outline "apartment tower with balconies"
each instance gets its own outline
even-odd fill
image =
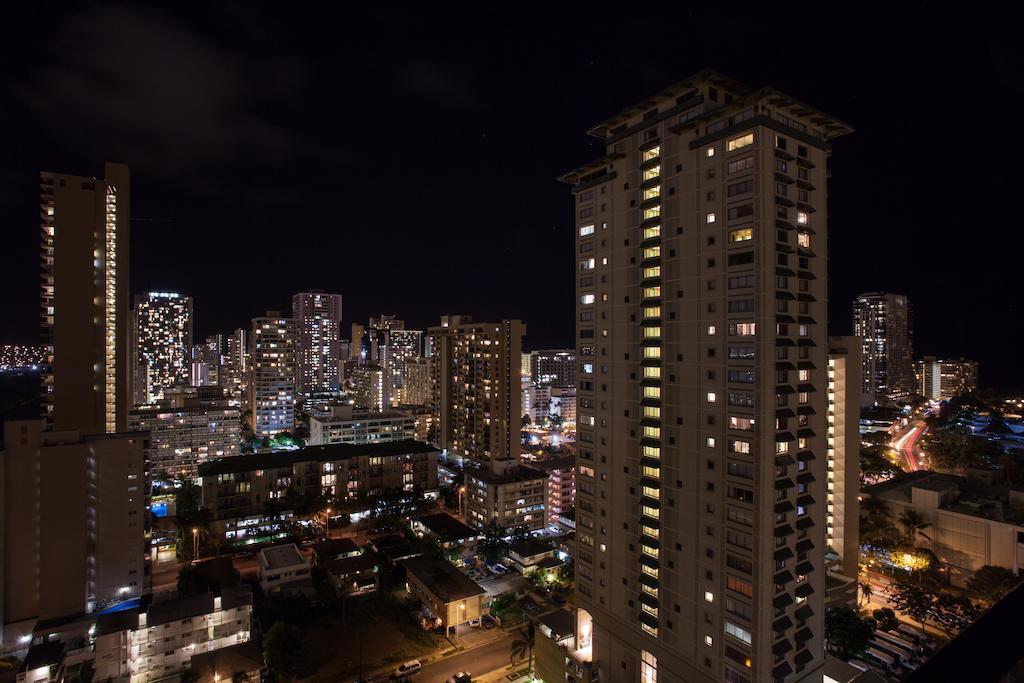
[[[604,681],[790,681],[820,679],[824,656],[827,331],[826,326],[826,189],[831,140],[851,129],[829,116],[771,87],[752,88],[713,72],[702,72],[617,114],[588,132],[605,143],[606,155],[562,177],[573,186],[574,210],[578,379],[576,503],[576,582],[581,634],[592,627],[592,659]]]

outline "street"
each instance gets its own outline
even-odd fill
[[[445,683],[448,677],[459,671],[466,670],[470,671],[475,679],[489,672],[510,665],[511,642],[515,639],[511,631],[503,637],[474,649],[463,652],[423,666],[421,675],[415,677],[416,683]]]
[[[918,448],[917,444],[921,437],[927,432],[928,428],[923,421],[916,421],[910,429],[899,437],[891,442],[891,446],[904,458],[910,471],[915,471],[923,467],[924,453]]]

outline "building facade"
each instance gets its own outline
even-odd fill
[[[129,293],[130,183],[127,165],[106,163],[103,179],[44,172],[40,176],[41,254],[41,314],[43,343],[47,346],[49,370],[43,377],[42,407],[44,416],[55,431],[77,430],[87,434],[124,431],[132,398],[129,341]]]
[[[137,376],[133,383],[136,392],[134,404],[141,405],[156,402],[162,398],[165,390],[175,386],[188,386],[192,384],[193,327],[193,310],[192,299],[173,292],[151,292],[144,295],[136,295],[132,312],[133,358],[132,367]]]
[[[354,368],[352,372],[352,397],[356,405],[370,412],[381,413],[390,403],[390,387],[386,373],[382,367],[375,365],[366,365]]]
[[[137,433],[83,436],[76,432],[43,432],[43,420],[6,422],[4,426],[4,450],[0,452],[0,525],[0,622],[3,626],[0,646],[30,635],[36,621],[92,612],[116,601],[140,596],[147,587],[148,577],[145,549],[145,454],[149,435]]]
[[[315,445],[341,443],[355,444],[391,441],[401,441],[415,438],[415,417],[399,411],[375,413],[367,411],[358,411],[352,406],[339,406],[332,409],[329,416],[311,416],[309,445]]]
[[[296,333],[296,378],[298,394],[303,397],[336,392],[340,389],[340,330],[342,311],[342,295],[315,291],[298,293],[293,296],[292,310]]]
[[[423,331],[419,330],[396,329],[387,331],[385,342],[381,355],[382,365],[386,372],[390,388],[390,395],[393,403],[408,403],[405,397],[406,392],[405,387],[407,380],[408,364],[421,356]]]
[[[234,403],[240,404],[247,399],[250,366],[249,331],[244,328],[239,328],[226,338],[225,346],[224,365],[220,374],[221,385],[226,388]]]
[[[232,404],[224,389],[213,386],[170,389],[159,403],[134,408],[129,415],[129,424],[132,431],[150,432],[149,445],[146,451],[147,466],[151,477],[164,476],[170,479],[196,478],[198,465],[217,458],[238,456],[240,440],[240,408]]]
[[[978,387],[978,362],[963,359],[955,360],[940,360],[933,356],[927,356],[915,363],[915,379],[918,393],[928,399],[937,401],[948,400],[954,396],[976,392]]]
[[[545,505],[549,525],[557,526],[559,518],[562,514],[574,508],[576,491],[575,468],[575,456],[558,457],[535,463],[531,466],[547,474],[547,491]]]
[[[251,370],[248,407],[251,412],[251,423],[256,436],[266,436],[290,430],[294,427],[296,386],[295,342],[294,319],[281,317],[274,312],[268,312],[267,317],[253,318],[251,337]]]
[[[828,366],[828,407],[826,423],[827,492],[826,509],[827,559],[831,562],[835,572],[851,579],[856,579],[858,575],[859,545],[859,506],[860,436],[859,430],[860,396],[861,340],[856,337],[829,337]]]
[[[573,186],[576,240],[578,393],[577,412],[576,591],[580,612],[593,621],[593,657],[602,680],[785,681],[820,679],[824,658],[823,628],[826,414],[826,175],[831,139],[849,131],[842,123],[770,87],[754,89],[712,72],[702,72],[618,114],[589,131],[605,143],[606,155],[562,178]]]
[[[401,397],[401,403],[405,405],[428,405],[431,397],[430,370],[429,361],[425,358],[411,358],[406,360]]]
[[[203,343],[192,346],[191,386],[197,387],[204,386],[219,386],[226,383],[221,376],[224,371],[225,360],[224,355],[224,335],[216,334],[206,338]]]
[[[511,461],[506,461],[507,466],[504,470],[493,467],[468,465],[464,470],[466,493],[466,523],[474,528],[483,529],[495,524],[499,529],[533,531],[543,529],[546,525],[544,508],[547,495],[548,476],[545,472],[525,466],[514,465]]]
[[[862,404],[881,403],[904,400],[914,392],[912,311],[909,299],[904,295],[881,292],[872,292],[859,295],[853,302],[853,331],[862,341]]]
[[[94,669],[97,680],[123,680],[129,683],[145,683],[166,678],[189,667],[193,656],[248,642],[252,631],[252,595],[247,583],[237,587],[223,590],[221,595],[180,596],[175,599],[152,603],[144,609],[137,608],[100,616],[96,624]],[[225,672],[224,680],[228,680],[233,672]]]
[[[575,349],[559,349],[557,350],[537,350],[530,352],[530,372],[531,382],[536,386],[546,386],[564,388],[576,387],[577,374]]]
[[[203,505],[211,514],[210,534],[233,542],[275,537],[280,520],[291,519],[291,513],[284,505],[286,494],[291,489],[300,494],[315,493],[345,501],[370,501],[387,493],[404,493],[412,496],[437,489],[437,450],[421,442],[402,441],[371,444],[338,444],[310,446],[292,452],[249,454],[207,463],[198,467]],[[268,511],[268,502],[278,508],[272,515]]]
[[[522,340],[527,328],[520,320],[505,320],[499,323],[474,323],[466,316],[444,316],[440,326],[429,328],[428,335],[431,340],[431,402],[435,415],[432,426],[431,441],[440,448],[471,458],[479,462],[517,460],[521,450],[522,395],[520,389],[520,369]]]

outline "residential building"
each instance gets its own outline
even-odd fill
[[[499,323],[473,323],[468,316],[443,316],[440,326],[430,328],[427,335],[432,339],[431,376],[431,404],[435,413],[430,440],[440,448],[483,462],[517,460],[520,454],[522,406],[519,376],[522,340],[527,328],[520,320],[505,320]]]
[[[855,603],[859,553],[859,510],[860,434],[859,430],[860,398],[861,340],[856,337],[833,337],[828,338],[827,383],[828,407],[826,421],[826,463],[827,467],[826,522],[826,558],[833,581],[826,583],[829,588],[852,587]]]
[[[224,672],[231,672],[231,683],[259,683],[268,675],[262,648],[258,642],[251,640],[243,643],[193,655],[189,668],[198,676],[196,683],[220,683],[225,680]]]
[[[447,549],[459,546],[470,549],[482,535],[479,530],[465,524],[450,514],[444,512],[429,514],[411,519],[411,528],[418,534],[431,536],[437,539],[441,546]]]
[[[129,293],[130,183],[128,166],[107,162],[102,179],[47,172],[41,173],[41,314],[43,342],[48,348],[49,370],[44,374],[42,402],[44,416],[54,431],[76,430],[84,434],[124,431],[132,398],[129,342]]]
[[[389,383],[389,394],[393,403],[410,403],[405,397],[405,389],[408,363],[414,359],[418,359],[421,353],[423,332],[419,330],[391,329],[385,332],[385,341],[381,354],[381,362]]]
[[[962,586],[974,571],[985,565],[1000,566],[1019,574],[1024,570],[1024,493],[997,483],[990,484],[977,477],[967,486],[968,478],[918,469],[868,487],[860,495],[884,501],[890,521],[903,533],[909,532],[899,520],[905,511],[915,511],[929,526],[926,531],[928,538],[918,534],[916,543],[933,551],[941,563],[948,565],[953,583]]]
[[[557,525],[558,519],[563,512],[574,507],[576,491],[575,466],[575,455],[561,456],[533,463],[532,467],[547,473],[545,509],[548,515],[549,525]]]
[[[81,436],[77,431],[53,432],[43,430],[44,420],[6,422],[4,426],[3,448],[0,452],[0,596],[1,646],[30,636],[37,621],[88,613],[117,601],[140,596],[148,586],[148,571],[145,552],[145,478],[144,453],[148,445],[148,434],[122,433]]]
[[[295,328],[293,319],[280,317],[279,313],[270,310],[265,318],[253,318],[251,341],[251,373],[248,405],[251,412],[252,427],[257,436],[266,436],[290,430],[294,427],[295,384],[296,380],[295,350]]]
[[[148,432],[150,436],[146,453],[147,470],[151,477],[163,476],[172,479],[197,477],[197,465],[219,458],[239,455],[240,431],[240,408],[236,405],[232,405],[226,391],[218,386],[199,387],[182,387],[167,390],[162,400],[155,404],[137,407],[129,413],[129,426],[133,431]]]
[[[589,133],[605,142],[606,155],[562,177],[573,187],[576,244],[578,381],[575,580],[577,604],[593,624],[593,659],[602,680],[789,681],[819,679],[824,660],[826,425],[827,170],[831,140],[850,130],[837,120],[770,87],[752,88],[708,70],[666,89],[594,127]]]
[[[319,291],[296,293],[292,300],[292,312],[296,333],[295,351],[296,357],[296,389],[299,395],[307,398],[317,394],[326,394],[336,392],[340,389],[340,329],[342,313],[342,296]]]
[[[351,327],[350,352],[349,359],[361,362],[364,360],[362,352],[362,342],[365,332],[365,326],[354,322]]]
[[[544,506],[547,493],[547,476],[544,472],[505,460],[506,468],[501,470],[485,466],[474,466],[471,461],[467,461],[464,471],[466,491],[466,523],[481,530],[493,524],[502,529],[511,529],[531,531],[543,529],[546,525]]]
[[[35,369],[48,363],[49,351],[45,345],[30,345],[2,344],[0,348],[0,371]]]
[[[386,406],[390,406],[390,389],[384,369],[377,365],[365,365],[354,368],[352,372],[352,396],[357,406],[371,413],[382,413]]]
[[[485,590],[447,560],[421,557],[405,560],[406,588],[413,597],[419,600],[435,619],[434,626],[444,628],[446,634],[454,632],[462,625],[474,620],[478,620],[488,612],[489,601]]]
[[[405,364],[401,396],[403,405],[428,405],[431,399],[430,366],[429,360],[425,358],[409,358]]]
[[[933,356],[926,356],[915,364],[916,392],[928,399],[937,401],[948,400],[954,396],[976,392],[978,385],[978,362],[964,359],[954,360],[940,360]]]
[[[591,628],[589,619],[580,619],[577,625],[577,614],[559,609],[540,616],[537,621],[537,635],[535,639],[536,673],[538,679],[545,681],[566,681],[570,683],[590,683],[596,678],[591,659]],[[642,683],[656,683],[656,679],[648,679]]]
[[[252,631],[252,595],[247,583],[223,591],[219,595],[209,594],[178,597],[133,608],[100,615],[96,622],[94,667],[96,680],[123,680],[129,683],[146,683],[162,679],[188,668],[195,656],[248,642]],[[232,672],[226,672],[225,680]]]
[[[203,505],[211,514],[210,534],[216,539],[251,541],[279,537],[279,521],[292,518],[292,511],[282,506],[289,489],[299,494],[317,493],[347,501],[370,501],[387,493],[403,493],[412,498],[437,489],[437,449],[421,442],[400,441],[369,444],[338,444],[311,446],[288,452],[247,454],[201,464],[198,469]]]
[[[310,420],[310,437],[308,443],[312,445],[342,443],[354,444],[384,441],[401,441],[415,438],[415,417],[399,411],[375,412],[358,410],[352,405],[330,407],[329,417],[312,416]]]
[[[241,404],[243,397],[248,397],[249,375],[251,365],[250,361],[249,334],[245,328],[238,328],[226,339],[226,353],[224,357],[224,366],[220,375],[221,384],[227,389],[235,404]]]
[[[260,585],[263,593],[268,594],[279,592],[290,584],[305,583],[310,582],[310,575],[311,563],[293,542],[261,549],[258,555],[259,564],[257,570]]]
[[[521,355],[520,376],[527,378],[531,377],[531,354],[528,352],[523,352]]]
[[[564,388],[576,387],[577,378],[576,355],[575,349],[558,349],[554,350],[538,350],[530,352],[530,372],[531,382],[536,386],[546,386]]]
[[[564,563],[556,557],[556,548],[546,541],[534,538],[530,538],[513,543],[509,546],[506,560],[510,563],[511,567],[523,575],[529,574],[541,570],[558,568]]]
[[[859,295],[853,301],[853,332],[862,340],[862,405],[906,400],[914,391],[913,359],[913,337],[911,304],[907,296],[882,292],[872,292]]]
[[[223,335],[216,334],[209,337],[201,344],[192,346],[191,386],[199,387],[204,386],[221,386],[224,382],[221,377],[224,365],[224,342]]]
[[[134,398],[135,405],[153,403],[162,398],[165,390],[175,386],[189,386],[192,382],[192,335],[193,313],[192,299],[173,292],[152,292],[142,295],[135,295],[131,317],[132,359]]]

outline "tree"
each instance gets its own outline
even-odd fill
[[[929,619],[934,616],[934,598],[932,593],[920,585],[904,582],[900,582],[890,588],[891,600],[898,610],[905,613],[921,625],[922,630]]]
[[[504,555],[510,544],[504,537],[502,531],[498,526],[495,520],[491,520],[485,530],[484,538],[479,541],[478,548],[485,558],[493,562],[499,561]]]
[[[998,601],[1017,586],[1021,582],[1021,578],[1011,570],[999,566],[985,565],[978,570],[967,582],[967,588],[976,598],[990,604]]]
[[[209,592],[211,587],[209,579],[207,575],[196,567],[190,565],[186,565],[179,570],[177,582],[178,593],[183,596],[190,595],[204,595]]]
[[[865,581],[860,581],[858,582],[860,589],[864,602],[861,604],[870,604],[870,600],[873,594],[873,590],[872,586],[869,582]]]
[[[876,622],[877,628],[886,631],[895,631],[899,625],[899,621],[893,609],[886,607],[873,610],[872,615]]]
[[[981,611],[966,596],[957,596],[947,593],[942,593],[935,597],[933,608],[935,618],[939,625],[951,635],[957,634],[976,620]]]
[[[275,680],[288,683],[295,677],[303,657],[303,648],[304,644],[300,630],[296,626],[278,620],[270,629],[264,638],[263,645],[264,657],[268,667],[275,676]]]
[[[900,516],[898,521],[905,527],[908,541],[911,546],[916,546],[917,535],[919,535],[929,541],[932,539],[923,531],[931,526],[920,513],[912,509],[906,509]]]
[[[901,473],[902,469],[893,463],[877,448],[861,448],[860,453],[860,484],[864,486],[888,480]]]
[[[830,652],[846,662],[852,657],[866,651],[874,630],[874,621],[868,617],[863,617],[850,607],[843,607],[827,608],[825,615],[825,639]]]
[[[510,662],[513,666],[517,660],[521,660],[525,656],[529,657],[528,665],[528,669],[532,670],[532,652],[534,643],[535,631],[534,623],[531,619],[527,624],[525,631],[519,632],[522,637],[512,641],[511,646]]]
[[[198,683],[200,676],[197,670],[187,668],[178,673],[178,677],[179,683]]]

